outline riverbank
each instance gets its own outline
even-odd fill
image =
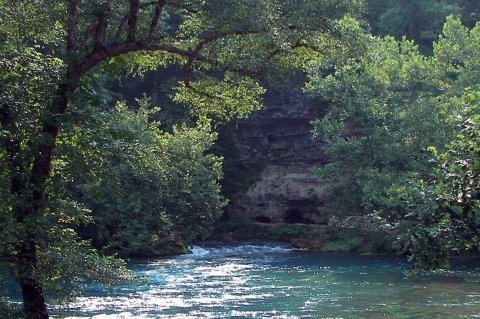
[[[209,239],[214,240],[222,241],[227,243],[236,241],[249,240],[271,240],[280,241],[288,243],[294,247],[310,251],[333,252],[343,252],[369,254],[383,253],[384,254],[395,254],[399,253],[399,249],[395,245],[395,234],[391,232],[383,231],[379,229],[374,229],[307,224],[265,223],[236,220],[223,222],[216,227]]]

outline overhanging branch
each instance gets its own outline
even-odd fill
[[[76,28],[77,24],[77,0],[70,0],[69,3],[68,9],[67,32],[67,52],[72,53],[74,52],[76,48],[77,36]]]
[[[254,71],[221,64],[216,60],[203,55],[197,52],[184,49],[172,46],[147,42],[138,41],[132,42],[116,43],[104,48],[101,52],[95,50],[86,58],[85,62],[75,66],[75,74],[74,78],[78,79],[92,68],[100,63],[108,60],[114,57],[127,53],[145,51],[159,51],[168,53],[190,59],[192,61],[205,63],[228,72],[236,73],[248,77],[259,77],[259,73]]]

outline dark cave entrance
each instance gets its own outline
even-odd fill
[[[290,200],[285,203],[286,204],[286,208],[282,216],[283,222],[290,224],[308,224],[306,225],[315,224],[322,224],[322,217],[318,215],[318,208],[323,204],[318,201],[310,200]]]
[[[267,224],[271,223],[271,219],[269,217],[265,216],[259,216],[255,217],[255,222],[263,223],[267,223]]]
[[[267,139],[268,143],[273,143],[278,141],[278,137],[269,134],[268,136],[267,134]]]
[[[283,221],[289,224],[315,224],[315,223],[311,218],[312,213],[311,212],[307,212],[297,208],[289,208],[291,209],[287,209],[283,216]]]

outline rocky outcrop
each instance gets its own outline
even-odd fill
[[[233,202],[228,211],[230,217],[237,219],[249,219],[253,221],[268,223],[279,223],[277,222],[312,224],[323,224],[328,222],[327,217],[319,214],[317,208],[321,206],[327,201],[331,195],[331,185],[318,179],[312,175],[311,170],[314,164],[308,165],[304,163],[291,163],[286,165],[272,164],[267,164],[261,173],[260,180],[255,183],[251,186],[243,197]]]
[[[328,224],[330,217],[319,214],[318,209],[331,199],[331,185],[327,182],[319,179],[312,174],[312,168],[326,164],[327,159],[322,149],[322,142],[312,140],[312,126],[311,121],[321,116],[322,108],[320,104],[308,99],[299,91],[281,95],[275,96],[271,94],[265,101],[265,108],[251,115],[249,119],[232,125],[228,130],[229,138],[236,146],[239,151],[239,160],[246,165],[251,165],[257,162],[263,162],[263,168],[257,181],[240,197],[232,199],[231,203],[227,211],[228,216],[232,219],[241,219],[267,223],[281,223]]]

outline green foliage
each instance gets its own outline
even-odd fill
[[[227,75],[220,81],[210,77],[186,84],[181,83],[174,100],[176,102],[188,104],[192,107],[192,111],[200,116],[212,115],[220,119],[229,120],[236,118],[245,118],[252,110],[258,110],[261,106],[260,100],[265,91],[260,85],[251,79],[247,79],[232,75]]]
[[[287,240],[301,237],[304,233],[305,231],[303,227],[298,225],[286,224],[282,224],[280,225],[276,225],[270,228],[268,231],[269,238],[273,239],[274,240]]]
[[[420,1],[408,0],[404,1],[386,0],[367,0],[367,18],[372,29],[373,34],[381,36],[393,36],[397,39],[401,39],[404,35],[408,39],[413,40],[419,45],[422,53],[432,54],[432,44],[438,37],[441,32],[446,17],[452,15],[461,19],[464,24],[470,28],[474,27],[480,16],[480,3],[476,0],[426,0]]]
[[[466,26],[470,28],[474,27],[477,22],[480,21],[480,3],[476,0],[455,0],[456,4],[462,8],[462,21]]]
[[[80,283],[88,279],[105,284],[112,284],[124,281],[130,281],[134,280],[133,274],[127,270],[125,262],[112,256],[103,256],[93,249],[89,241],[79,240],[74,229],[60,229],[56,232],[62,232],[54,235],[48,243],[39,253],[39,264],[37,270],[44,288],[46,289],[50,298],[55,298],[57,302],[67,302],[78,296],[81,291]]]
[[[383,36],[390,35],[399,39],[404,36],[416,42],[427,52],[431,52],[431,45],[437,38],[440,33],[446,17],[450,15],[458,16],[462,13],[462,9],[458,6],[457,1],[448,0],[436,1],[438,0],[416,1],[412,0],[402,1],[388,1],[368,0],[369,16],[374,33]]]
[[[160,130],[158,124],[149,120],[159,110],[147,108],[149,100],[145,100],[139,110],[132,110],[122,103],[117,104],[115,109],[101,113],[90,120],[95,121],[96,126],[90,127],[86,117],[76,129],[73,135],[60,145],[60,150],[71,153],[76,160],[66,166],[58,165],[59,169],[75,174],[67,187],[73,191],[73,197],[84,204],[92,213],[94,225],[87,226],[82,233],[98,247],[128,255],[159,255],[167,249],[162,239],[174,232],[189,243],[209,234],[209,230],[220,213],[225,202],[220,195],[220,187],[217,182],[221,175],[221,159],[204,153],[212,144],[216,135],[210,132],[207,123],[196,128],[174,128],[173,133],[167,133]],[[82,166],[86,170],[79,170]]]
[[[22,309],[16,306],[0,301],[0,315],[2,318],[17,319],[26,318]]]
[[[398,251],[393,243],[396,237],[394,233],[383,230],[373,230],[330,226],[326,231],[320,233],[316,236],[318,241],[322,243],[321,251],[339,252],[376,253],[397,253]]]
[[[466,88],[475,87],[478,83],[478,71],[480,67],[479,48],[479,43],[480,25],[478,22],[475,27],[468,29],[461,24],[460,20],[448,17],[443,29],[443,33],[439,36],[439,40],[434,45],[434,51],[435,61],[442,73],[439,81],[442,90],[448,92],[444,97],[449,98],[456,95],[456,99],[451,99],[448,103],[452,103],[462,104],[461,97],[464,93]]]
[[[427,180],[421,179],[412,181],[412,187],[415,191],[414,196],[406,198],[409,209],[409,217],[416,221],[403,234],[402,239],[409,251],[414,268],[424,268],[431,269],[448,267],[448,256],[459,252],[480,249],[480,98],[480,92],[474,91],[466,94],[463,98],[464,108],[456,120],[458,129],[456,138],[447,145],[447,150],[441,154],[432,148],[434,160],[437,165],[432,178]]]
[[[58,17],[62,15],[65,5],[63,1],[43,1],[40,3],[34,0],[22,0],[14,2],[1,0],[0,5],[2,9],[0,12],[0,43],[5,46],[23,44],[30,41],[33,44],[46,44],[51,45],[63,40],[64,34],[63,25],[58,21]],[[51,19],[56,16],[57,19]]]
[[[412,219],[412,201],[421,194],[428,199],[414,210],[436,211],[435,196],[426,196],[427,191],[420,192],[410,184],[412,180],[428,180],[435,174],[435,164],[428,149],[434,148],[440,153],[444,153],[447,144],[455,138],[455,115],[463,114],[465,107],[462,97],[466,88],[478,86],[479,53],[479,26],[468,31],[457,19],[448,18],[441,38],[434,44],[434,56],[424,57],[412,42],[404,40],[398,42],[391,38],[376,39],[357,31],[357,41],[352,48],[332,60],[314,61],[310,67],[310,80],[307,90],[330,101],[330,107],[325,117],[315,122],[315,134],[327,143],[326,151],[332,159],[332,163],[317,169],[316,173],[337,183],[336,199],[328,209],[333,213],[351,214],[358,211],[379,217],[388,217],[390,224],[395,221]],[[413,263],[415,267],[440,267],[445,265],[446,250],[441,247],[448,247],[450,227],[439,227],[431,232],[425,225],[408,232],[411,245],[409,249],[418,262]],[[436,197],[461,188],[458,184],[444,185],[441,191],[439,183]],[[433,218],[441,225],[448,224],[442,214],[435,213]],[[472,163],[468,162],[463,168],[471,167]]]
[[[387,188],[396,180],[401,180],[408,171],[422,169],[423,163],[428,166],[427,158],[422,154],[421,149],[433,144],[442,145],[442,141],[436,139],[443,133],[444,113],[441,109],[431,107],[433,103],[425,103],[429,98],[430,92],[422,90],[427,84],[418,83],[426,80],[431,69],[425,59],[421,57],[411,43],[405,41],[400,48],[392,38],[381,41],[372,41],[372,53],[365,57],[365,61],[350,59],[344,64],[336,65],[336,72],[324,78],[314,74],[311,84],[317,94],[330,98],[333,104],[325,117],[315,122],[315,134],[323,139],[327,144],[326,152],[334,161],[323,168],[318,169],[318,173],[324,178],[340,181],[347,178],[337,189],[340,201],[337,206],[346,214],[362,206],[367,209],[374,210],[380,207],[394,207],[395,203],[381,203],[386,193],[395,190]],[[343,205],[344,197],[348,202],[355,201],[349,205]],[[419,116],[425,120],[419,121]]]
[[[33,161],[35,149],[44,137],[41,133],[41,122],[47,113],[46,106],[53,97],[54,91],[63,68],[61,60],[42,54],[39,47],[11,49],[0,50],[1,93],[0,97],[1,113],[0,142],[2,146],[0,153],[0,165],[2,169],[0,176],[1,191],[0,196],[0,240],[2,244],[2,253],[15,257],[18,240],[24,237],[26,232],[42,234],[37,243],[39,255],[39,264],[36,271],[40,280],[52,293],[60,288],[63,292],[61,298],[72,292],[72,286],[85,278],[112,282],[130,279],[132,275],[125,269],[125,264],[121,261],[103,257],[89,248],[89,243],[80,240],[73,229],[77,225],[88,220],[84,207],[66,197],[59,196],[63,191],[49,194],[49,202],[44,204],[42,215],[25,219],[20,223],[15,216],[15,212],[29,205],[27,194],[23,196],[12,196],[10,180],[14,179],[18,183],[28,180],[28,172],[24,170]],[[70,276],[69,282],[64,280]],[[53,176],[52,181],[57,178]]]
[[[166,69],[162,68],[146,72],[143,77],[123,76],[117,80],[105,79],[103,86],[109,89],[109,93],[115,101],[125,101],[130,107],[135,108],[140,107],[138,102],[143,96],[147,96],[151,99],[150,104],[154,107],[161,107],[161,111],[151,115],[149,120],[158,122],[161,128],[166,131],[172,132],[174,126],[185,124],[189,126],[194,126],[196,116],[189,111],[189,106],[173,102],[171,97],[175,95],[177,82],[180,81],[183,75],[179,67],[170,67]]]
[[[363,243],[363,241],[358,237],[354,237],[347,240],[334,241],[326,243],[322,248],[321,250],[325,252],[354,252],[360,249]]]
[[[423,57],[410,41],[397,42],[391,38],[379,40],[365,36],[359,38],[360,45],[370,49],[365,56],[339,56],[336,61],[328,61],[320,67],[314,65],[308,91],[330,99],[332,105],[325,117],[315,122],[316,134],[327,143],[326,151],[334,161],[318,171],[324,177],[339,181],[343,179],[339,190],[341,201],[345,198],[350,201],[355,198],[357,208],[361,207],[368,212],[384,210],[390,213],[403,212],[405,208],[398,195],[403,193],[404,181],[409,179],[412,174],[428,174],[431,168],[427,147],[434,146],[441,149],[453,135],[453,125],[450,120],[459,105],[458,100],[454,96],[464,81],[463,76],[473,79],[469,72],[474,72],[476,65],[471,63],[460,71],[462,76],[454,78],[448,76],[448,63],[437,54],[432,58]],[[441,48],[447,50],[447,45],[440,41],[436,46],[436,52]],[[456,20],[449,20],[445,28],[455,28]],[[324,76],[320,76],[333,67],[334,71]],[[449,37],[450,41],[454,41],[459,45],[458,38]],[[355,205],[348,205],[348,210],[355,209]],[[476,39],[472,34],[470,43]]]
[[[15,266],[23,292],[26,318],[48,318],[42,288],[51,284],[76,283],[86,276],[110,281],[128,278],[121,262],[103,258],[78,237],[74,230],[93,220],[96,224],[92,238],[101,246],[108,245],[135,250],[143,244],[156,242],[167,233],[177,232],[188,241],[204,236],[223,205],[217,181],[220,176],[219,158],[204,154],[214,137],[204,125],[197,129],[177,128],[170,134],[159,131],[149,117],[150,113],[144,108],[137,113],[120,104],[112,110],[112,99],[99,84],[103,74],[110,78],[118,78],[126,72],[136,76],[159,67],[180,66],[185,72],[185,79],[178,86],[176,100],[192,107],[192,112],[203,121],[205,117],[228,120],[259,108],[263,89],[258,83],[260,78],[283,68],[295,68],[307,51],[322,57],[322,48],[340,44],[336,33],[338,18],[347,13],[356,14],[362,1],[326,0],[289,1],[254,0],[202,1],[90,1],[30,0],[8,1],[0,0],[0,73],[1,77],[0,126],[0,198],[1,242],[15,262]],[[74,119],[89,119],[80,126]],[[99,267],[96,271],[78,266]]]

